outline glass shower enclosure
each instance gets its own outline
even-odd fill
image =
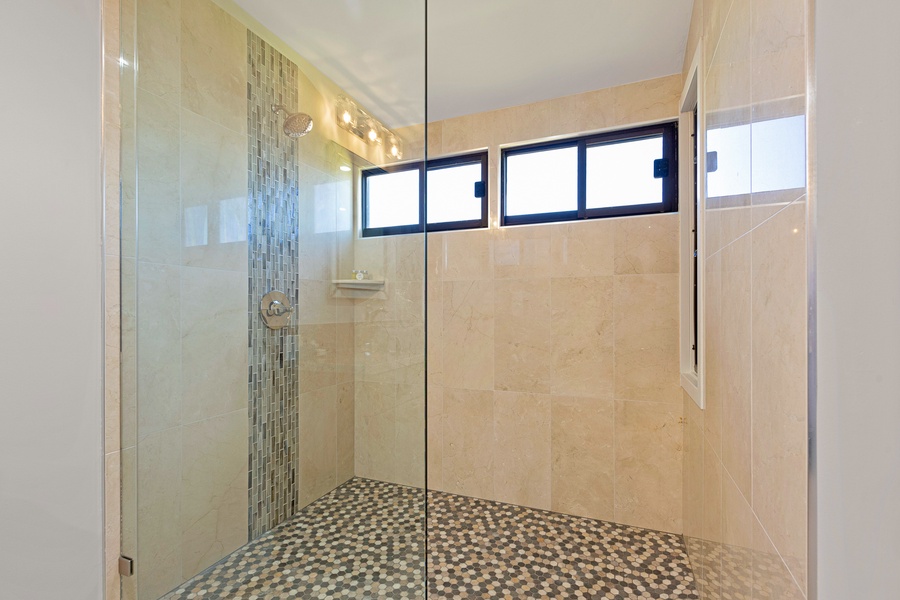
[[[404,597],[424,596],[425,408],[425,234],[363,238],[359,196],[360,173],[369,168],[425,159],[424,3],[408,0],[387,6],[300,2],[303,19],[273,20],[277,3],[222,0],[121,0],[122,202],[122,362],[123,554],[134,560],[135,576],[123,578],[124,599],[191,598],[192,580],[199,576],[235,594],[276,595],[289,577],[293,589],[325,589],[339,577],[343,586],[373,591],[402,588]],[[404,82],[349,80],[341,61],[387,55],[402,33]],[[357,48],[355,56],[341,56],[332,48]],[[292,552],[293,574],[279,565]]]

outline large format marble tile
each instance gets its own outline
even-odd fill
[[[247,374],[248,354],[246,329],[247,320],[246,277],[243,273],[185,267],[181,271],[182,299],[181,303],[182,363],[181,374],[183,394],[182,422],[188,423],[245,408],[247,404]]]
[[[140,598],[157,598],[184,581],[182,566],[182,427],[174,427],[145,436],[138,444],[137,479],[137,553],[142,566],[135,571]]]
[[[355,447],[355,384],[351,382],[338,384],[337,389],[336,422],[336,437],[337,449],[336,468],[336,482],[338,486],[354,476]]]
[[[301,393],[308,392],[333,386],[336,382],[336,324],[318,324],[316,325],[298,325],[299,369],[299,389]]]
[[[682,89],[682,79],[681,74],[652,79],[613,88],[613,98],[616,124],[634,124],[658,121],[665,119],[677,117],[679,110],[678,104]]]
[[[636,274],[679,273],[679,250],[678,246],[679,234],[679,217],[676,213],[667,215],[645,216],[617,219],[615,234],[615,274]]]
[[[586,132],[609,128],[617,124],[615,117],[615,109],[613,101],[614,89],[603,89],[551,99],[549,102],[550,110],[551,129],[554,135],[576,135]]]
[[[445,388],[443,395],[444,418],[443,429],[443,469],[444,489],[449,492],[490,499],[494,494],[493,475],[494,466],[493,447],[493,392],[488,391]]]
[[[807,488],[806,295],[806,270],[805,203],[798,201],[753,231],[752,236],[752,415],[752,498],[753,508],[765,530],[801,585],[805,587],[806,571]]]
[[[551,320],[552,354],[551,390],[553,394],[612,398],[613,390],[614,355],[613,277],[555,278],[551,279]]]
[[[330,386],[300,395],[299,410],[299,496],[301,506],[305,506],[336,487],[337,459],[337,386]]]
[[[247,455],[248,421],[247,408],[185,426],[182,437],[181,510],[182,572],[183,579],[190,578],[247,542]]]
[[[494,275],[495,279],[514,278],[520,279],[527,278],[544,278],[550,276],[552,272],[551,263],[551,227],[543,226],[524,226],[496,229],[493,233],[493,247]]]
[[[665,403],[624,401],[616,400],[615,405],[615,442],[616,446],[615,487],[615,521],[622,523],[664,531],[680,532],[682,528],[682,480],[683,438],[680,408]]]
[[[494,290],[492,281],[472,280],[444,282],[443,294],[443,369],[445,381],[451,382],[455,387],[490,390],[494,388]]]
[[[721,456],[724,467],[728,470],[743,495],[749,498],[751,494],[751,295],[751,236],[744,236],[722,250],[721,298],[722,348],[712,348],[712,352],[719,355],[723,373],[721,390],[723,394]]]
[[[136,5],[136,44],[140,67],[138,86],[142,89],[155,95],[177,103],[179,101],[181,88],[180,82],[181,74],[180,70],[181,0],[137,0]]]
[[[137,373],[137,432],[140,439],[153,432],[180,425],[182,413],[182,334],[180,318],[181,310],[181,267],[153,264],[139,263],[137,274],[138,279],[137,288],[138,305],[137,322],[137,353],[140,363]]]
[[[622,275],[615,278],[614,310],[615,318],[615,397],[621,399],[656,401],[664,401],[680,405],[681,397],[679,374],[678,343],[679,328],[678,315],[678,274],[658,274],[654,275]]]
[[[580,277],[612,275],[614,273],[617,220],[604,220],[600,219],[547,226],[551,229],[551,246],[552,276],[557,277]]]
[[[551,510],[558,512],[609,521],[614,520],[615,424],[614,404],[612,400],[600,398],[553,396],[551,400],[551,458]]]
[[[544,393],[550,393],[551,371],[551,286],[549,278],[535,279],[512,279],[495,281],[494,372],[494,389]]]
[[[181,59],[181,101],[183,107],[237,132],[247,133],[247,101],[246,96],[247,74],[247,29],[239,22],[209,0],[182,0]]]
[[[493,460],[493,477],[494,499],[518,505],[546,509],[551,508],[551,407],[549,395],[498,391],[494,395],[493,427],[494,431]]]
[[[180,157],[180,146],[179,109],[177,105],[139,89],[137,95],[137,115],[136,134],[140,142],[137,146],[136,163],[138,167],[136,215],[141,230],[137,246],[138,260],[180,265],[181,246]]]
[[[425,448],[426,442],[425,435],[425,405],[424,386],[418,386],[418,393],[414,395],[412,399],[399,403],[395,411],[395,455],[396,469],[394,482],[404,485],[420,488],[425,486],[425,469],[426,465]]]
[[[494,270],[493,236],[489,230],[469,230],[465,231],[448,232],[440,235],[443,243],[438,256],[440,262],[438,266],[443,281],[492,279]]]

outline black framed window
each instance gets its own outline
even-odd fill
[[[669,123],[505,149],[502,154],[502,225],[512,225],[669,212],[677,212],[677,123]]]
[[[369,237],[422,232],[426,229],[434,231],[488,227],[487,171],[487,152],[466,155],[398,165],[368,169],[362,171],[362,236]]]

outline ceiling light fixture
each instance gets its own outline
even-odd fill
[[[395,159],[402,159],[402,144],[398,136],[388,129],[347,96],[342,95],[337,98],[335,115],[338,126],[355,135],[370,145],[379,145],[386,144],[390,156]]]

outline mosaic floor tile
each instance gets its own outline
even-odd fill
[[[680,536],[438,492],[429,492],[427,598],[459,600],[481,598],[515,599],[565,598],[606,599],[659,598],[677,600],[697,598],[688,559]],[[288,522],[241,549],[163,598],[164,600],[219,599],[251,600],[352,598],[357,599],[399,600],[425,597],[424,568],[425,543],[423,490],[356,478],[312,504]]]
[[[437,492],[429,492],[428,536],[428,598],[452,599],[485,598],[512,599],[564,598],[611,599],[660,598],[667,599],[696,599],[693,575],[681,536],[594,520]]]

